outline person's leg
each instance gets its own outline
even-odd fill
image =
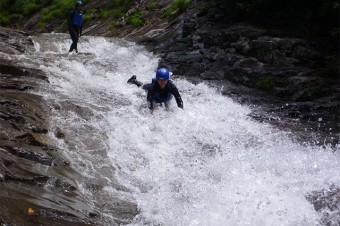
[[[170,93],[164,100],[163,102],[166,109],[168,110],[169,109],[171,105],[172,96]]]
[[[77,54],[78,52],[77,45],[79,38],[79,30],[78,28],[75,32],[74,47]]]
[[[71,51],[76,50],[77,53],[78,50],[77,49],[78,35],[76,31],[77,30],[71,29],[69,32],[72,40],[72,44],[71,44],[69,52],[73,52]]]
[[[151,83],[148,83],[142,86],[142,87],[145,91],[149,91],[151,86]]]
[[[164,103],[165,109],[168,110],[169,110],[171,105],[171,101],[170,100],[165,102]]]
[[[129,79],[128,79],[127,83],[134,84],[138,86],[139,87],[143,85],[143,83],[138,81],[136,78],[136,75],[134,75]],[[144,90],[144,85],[143,88]]]
[[[71,28],[69,31],[69,32],[72,42],[71,46],[70,47],[69,52],[72,52],[74,49],[74,32]]]

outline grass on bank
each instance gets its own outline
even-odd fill
[[[0,26],[13,27],[21,28],[24,24],[25,18],[28,18],[32,15],[39,12],[40,16],[37,26],[43,30],[49,24],[63,24],[65,25],[68,13],[70,10],[74,9],[75,0],[52,0],[48,1],[44,0],[0,0]],[[111,17],[115,19],[119,18],[127,12],[128,7],[132,0],[110,0],[106,7],[102,8],[90,7],[85,7],[91,1],[87,0],[81,0],[84,4],[84,23],[94,17],[105,19]],[[141,22],[132,17],[131,23],[136,24],[140,24]]]
[[[162,18],[166,18],[170,20],[174,19],[177,16],[182,13],[187,9],[191,2],[191,0],[174,0],[170,6],[163,12],[161,16]]]
[[[3,26],[8,26],[18,24],[18,22],[24,20],[23,18],[26,16],[32,15],[33,14],[41,9],[45,6],[45,1],[43,0],[18,0],[14,1],[10,0],[0,0],[0,25]]]
[[[144,20],[140,17],[146,12],[144,11],[138,11],[132,14],[126,19],[127,23],[127,24],[137,27],[139,27],[145,24],[145,20]]]

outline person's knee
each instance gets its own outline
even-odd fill
[[[145,90],[148,91],[150,89],[151,85],[152,84],[145,84],[141,87]]]
[[[169,109],[171,105],[170,99],[169,101],[164,102],[164,105],[166,109]]]

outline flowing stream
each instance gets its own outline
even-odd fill
[[[307,193],[340,185],[340,156],[339,147],[316,146],[296,141],[292,135],[274,128],[267,124],[257,122],[246,116],[252,111],[247,106],[243,106],[220,94],[218,89],[203,83],[193,84],[183,78],[172,77],[184,100],[184,110],[177,108],[174,99],[172,107],[169,111],[159,108],[151,115],[147,108],[146,95],[142,89],[126,83],[127,79],[135,73],[141,82],[150,82],[158,65],[158,58],[140,46],[123,40],[98,37],[82,37],[78,47],[80,54],[67,54],[70,43],[69,37],[64,34],[45,34],[33,37],[35,48],[30,54],[22,56],[30,67],[38,67],[47,73],[50,83],[42,86],[41,90],[35,92],[44,97],[51,107],[50,124],[50,135],[62,151],[61,155],[70,162],[72,167],[80,176],[75,178],[78,188],[100,216],[102,225],[113,225],[126,222],[130,225],[200,226],[243,225],[318,225],[322,214],[314,210],[313,206],[306,198]],[[130,221],[129,210],[138,209],[138,214]],[[340,217],[332,216],[336,222]]]

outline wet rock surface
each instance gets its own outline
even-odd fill
[[[322,216],[320,222],[323,225],[338,225],[340,221],[340,208],[339,210],[340,202],[340,189],[333,185],[332,185],[327,189],[322,190],[318,191],[315,191],[306,195],[307,200],[313,204],[315,211],[319,212]]]
[[[0,30],[0,46],[1,52],[5,53],[14,54],[19,54],[25,52],[25,50],[28,46],[33,44],[31,39],[23,32],[13,30],[1,27]]]
[[[270,31],[245,24],[229,24],[218,5],[206,10],[201,5],[205,1],[193,0],[189,10],[182,16],[169,23],[156,19],[154,23],[143,28],[126,31],[123,28],[124,21],[120,21],[122,28],[118,30],[121,37],[133,38],[148,47],[161,56],[162,60],[160,64],[169,67],[176,75],[180,74],[194,82],[205,81],[215,87],[220,87],[221,93],[228,96],[244,104],[250,105],[254,110],[250,117],[260,121],[269,122],[279,127],[293,131],[304,141],[314,141],[319,144],[330,143],[335,144],[339,143],[340,114],[339,109],[340,90],[338,78],[322,79],[323,73],[324,55],[315,49],[313,44],[301,39],[277,37]],[[60,171],[66,171],[74,177],[78,176],[70,167],[68,161],[64,159],[49,137],[52,132],[57,139],[66,139],[72,134],[65,134],[62,129],[50,130],[47,118],[50,110],[41,97],[29,92],[38,88],[40,83],[49,81],[41,71],[22,66],[2,54],[22,54],[33,44],[26,33],[0,28],[0,184],[0,224],[13,225],[56,225],[96,225],[98,215],[81,196],[74,181],[62,177]],[[331,225],[339,211],[338,199],[340,189],[334,187],[321,191],[316,191],[305,196],[317,211],[324,211],[322,224]],[[118,202],[111,207],[116,216],[124,215],[130,220],[137,212],[136,207],[130,207],[131,203]],[[89,34],[106,34],[107,24],[94,24],[87,30]],[[101,188],[100,181],[87,185],[99,192]],[[57,201],[69,199],[73,201],[66,201],[64,207],[59,206]],[[73,108],[77,112],[82,111],[75,106],[68,106],[65,102],[65,109]],[[28,208],[33,208],[34,214],[28,213]],[[169,5],[169,0],[160,2]]]
[[[22,54],[32,46],[32,40],[24,33],[0,27],[0,132],[0,225],[94,225],[96,213],[89,205],[77,188],[71,177],[62,176],[66,172],[74,177],[78,177],[69,166],[69,162],[64,159],[49,134],[48,116],[50,108],[44,101],[42,97],[31,92],[39,88],[41,83],[48,83],[48,79],[42,71],[32,68],[25,67],[23,63],[11,59],[11,54]]]
[[[196,0],[192,2],[188,10],[182,17],[175,20],[174,25],[169,27],[164,31],[153,36],[149,36],[142,40],[137,39],[159,55],[161,59],[160,65],[168,67],[175,73],[194,81],[207,81],[217,84],[222,89],[222,93],[258,109],[251,117],[258,120],[270,122],[283,128],[289,128],[304,140],[319,143],[330,143],[334,145],[339,143],[340,131],[340,83],[338,75],[329,75],[325,67],[326,55],[317,49],[317,43],[312,43],[302,39],[276,36],[274,31],[243,24],[231,23],[224,14],[224,10],[217,4],[210,3],[210,7],[203,7],[207,1]]]

